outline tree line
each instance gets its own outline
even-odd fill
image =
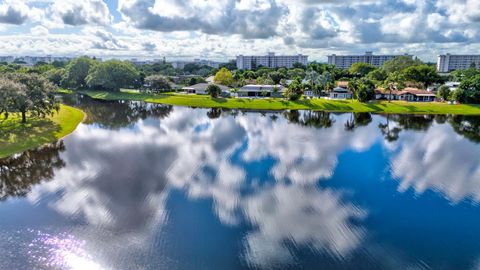
[[[434,65],[404,56],[400,56],[387,62],[382,66],[378,68],[366,63],[355,63],[348,69],[344,70],[324,63],[312,62],[305,66],[297,62],[292,68],[271,68],[259,66],[251,70],[237,70],[234,62],[225,63],[218,69],[200,65],[195,63],[185,65],[184,69],[174,69],[169,63],[161,62],[136,66],[127,61],[111,60],[102,62],[90,57],[79,57],[68,62],[40,63],[31,68],[12,64],[0,64],[0,73],[38,74],[46,78],[55,85],[71,89],[88,89],[112,91],[118,91],[123,88],[147,89],[152,92],[171,91],[174,87],[173,78],[184,76],[184,80],[177,83],[181,85],[191,85],[206,81],[205,77],[213,75],[216,83],[235,88],[239,88],[247,84],[257,84],[282,85],[288,87],[285,92],[286,98],[294,100],[301,98],[306,90],[312,91],[316,96],[328,95],[329,91],[333,90],[337,81],[347,81],[349,89],[357,100],[366,101],[373,99],[375,95],[375,89],[383,89],[391,92],[401,90],[407,87],[413,87],[425,89],[433,85],[441,85],[450,80],[461,82],[460,87],[452,92],[449,87],[444,86],[437,89],[437,97],[442,100],[454,100],[464,103],[480,103],[480,72],[474,66],[466,70],[453,72],[448,76],[439,76]],[[218,94],[218,89],[211,89],[214,95]]]

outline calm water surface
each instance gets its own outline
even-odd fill
[[[278,113],[207,110],[137,103],[80,101],[76,104],[90,115],[73,134],[62,141],[0,161],[0,269],[376,269],[479,269],[480,263],[480,117],[448,116],[387,116],[364,114],[337,114],[295,111]]]

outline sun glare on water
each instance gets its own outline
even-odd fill
[[[56,235],[47,234],[47,233],[38,232],[38,236],[29,246],[29,254],[31,259],[35,261],[35,263],[48,267],[76,270],[84,269],[95,270],[106,269],[94,261],[90,254],[85,249],[85,241],[77,239],[75,236],[69,234],[63,233]]]

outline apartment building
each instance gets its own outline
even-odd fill
[[[439,55],[437,62],[437,72],[447,73],[456,70],[463,70],[468,68],[474,65],[478,69],[480,69],[480,55],[456,55],[447,54],[443,55]]]
[[[285,55],[283,56],[279,55],[278,57],[275,53],[269,53],[268,55],[262,56],[248,56],[240,55],[236,57],[236,62],[238,70],[239,69],[245,70],[252,69],[262,66],[272,68],[277,68],[281,67],[292,68],[295,63],[300,63],[304,65],[308,65],[308,56],[300,54],[298,55],[293,55],[289,56]]]
[[[350,68],[354,63],[367,63],[372,65],[376,67],[381,67],[385,62],[393,59],[399,56],[406,56],[413,59],[413,56],[408,54],[400,55],[375,55],[371,52],[367,52],[363,55],[337,55],[333,54],[328,56],[328,64],[335,65],[337,68],[346,69]]]

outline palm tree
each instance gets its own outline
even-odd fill
[[[357,79],[352,79],[354,80],[349,81],[347,87],[347,89],[351,91],[356,99],[358,99],[358,92],[361,86],[361,82]]]
[[[320,75],[315,71],[310,71],[308,72],[307,73],[305,79],[307,82],[311,90],[312,89],[315,93],[316,94],[318,94],[318,90],[317,86],[321,84],[320,77]]]
[[[405,87],[404,82],[405,84],[405,79],[403,75],[400,72],[396,71],[391,73],[390,73],[384,83],[384,84],[389,90],[389,102],[391,102],[393,90],[401,90]]]

